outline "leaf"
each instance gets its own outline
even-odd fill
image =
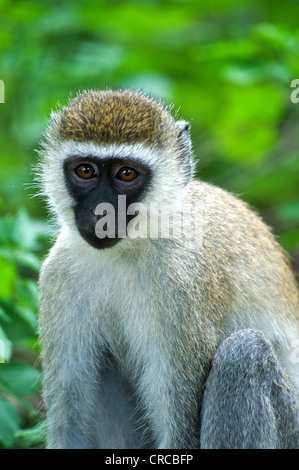
[[[3,364],[0,368],[0,383],[2,382],[10,392],[10,393],[19,398],[31,395],[39,391],[41,384],[41,373],[36,369],[29,365],[25,363],[9,363],[7,364]]]
[[[45,445],[45,436],[47,428],[47,420],[43,418],[43,420],[33,427],[29,429],[21,430],[17,430],[13,435],[14,438],[21,442],[21,448],[29,448],[33,446],[44,447]]]
[[[12,343],[7,337],[4,331],[0,325],[0,364],[3,363],[8,362],[11,356],[12,350]]]
[[[13,294],[15,284],[15,280],[17,277],[17,271],[14,265],[10,262],[5,259],[0,254],[0,298],[10,298]]]
[[[279,214],[282,219],[287,222],[295,222],[299,223],[299,199],[292,201],[283,205],[278,211]]]
[[[25,209],[21,209],[15,217],[14,221],[14,225],[12,233],[12,238],[16,245],[24,248],[33,249],[37,248],[36,238],[37,238],[32,221],[29,217]]]
[[[17,305],[11,300],[1,299],[1,303],[7,315],[12,320],[8,323],[3,323],[2,326],[8,338],[13,341],[19,341],[29,337],[35,336],[37,329],[37,319],[35,314],[30,308]]]
[[[0,320],[6,322],[6,323],[11,321],[10,317],[6,314],[5,310],[0,306]]]
[[[0,438],[1,440],[6,437],[16,432],[20,427],[21,421],[21,417],[19,413],[15,407],[11,403],[4,399],[0,397]]]
[[[36,272],[39,272],[41,265],[41,260],[34,254],[30,252],[23,252],[19,253],[15,261],[24,267],[32,270]]]

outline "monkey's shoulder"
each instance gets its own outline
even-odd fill
[[[230,208],[232,212],[232,214],[238,214],[241,212],[247,215],[250,213],[259,218],[257,214],[241,197],[211,183],[206,182],[196,179],[192,179],[187,186],[187,197],[196,202],[201,204],[208,209],[219,209],[220,212],[225,207],[227,213]]]
[[[70,279],[75,276],[78,270],[80,262],[84,257],[85,254],[77,251],[77,256],[75,256],[75,252],[72,248],[73,244],[74,244],[76,248],[76,243],[71,244],[69,243],[68,238],[63,230],[59,233],[54,244],[51,248],[48,254],[44,260],[40,271],[39,282],[41,287],[45,282],[48,286],[50,282],[52,286],[63,283],[64,279]]]
[[[269,269],[289,273],[289,260],[273,233],[271,228],[265,223],[255,209],[238,197],[227,191],[209,183],[193,180],[187,186],[187,197],[201,217],[201,225],[199,224],[201,239],[201,254],[207,258],[217,259],[222,262],[225,258],[228,262],[233,258],[245,262],[249,266],[254,266],[253,260],[256,256],[259,252],[259,259],[263,261],[265,269]]]
[[[266,238],[272,243],[274,240],[271,230],[263,220],[256,210],[238,196],[213,184],[193,179],[187,186],[187,198],[201,213],[207,229],[210,231],[220,229],[222,234],[233,232],[235,236],[239,235],[243,237],[255,237],[259,234],[258,239],[262,236]]]

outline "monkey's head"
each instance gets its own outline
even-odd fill
[[[184,187],[192,176],[193,169],[188,124],[184,121],[176,121],[168,110],[159,102],[139,92],[105,90],[107,91],[87,91],[72,100],[57,113],[52,113],[48,130],[42,152],[41,177],[44,191],[61,224],[73,230],[75,228],[90,245],[99,249],[113,246],[124,237],[127,225],[132,218],[132,212],[127,209],[134,203],[143,203],[147,208],[152,202],[165,207],[175,204]],[[107,227],[114,230],[115,235],[109,237]],[[109,207],[113,208],[113,214],[108,217]],[[105,221],[96,233],[96,226]]]

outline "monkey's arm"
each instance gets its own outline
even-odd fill
[[[44,330],[44,316],[51,314],[50,305],[44,308],[42,304],[40,322],[41,336],[43,349],[42,356],[44,377],[43,382],[43,395],[45,406],[47,410],[48,430],[47,448],[92,448],[96,445],[94,441],[95,429],[95,412],[98,406],[97,376],[95,368],[92,363],[94,359],[93,351],[86,343],[86,333],[82,330],[82,337],[77,336],[78,330],[62,324],[59,332],[55,326],[49,333],[50,337],[45,340],[47,334]],[[61,314],[61,310],[57,310],[57,323]],[[70,310],[69,314],[76,313]]]
[[[87,448],[94,447],[95,425],[95,411],[99,405],[98,375],[101,364],[100,358],[95,356],[101,351],[99,342],[95,342],[97,333],[95,325],[91,327],[89,298],[85,296],[85,285],[77,279],[76,269],[72,263],[66,261],[67,253],[61,248],[59,239],[42,267],[40,278],[40,300],[39,331],[42,348],[43,377],[43,396],[48,418],[48,438],[47,447],[52,448]]]
[[[293,391],[277,362],[271,346],[262,333],[251,329],[239,331],[226,339],[221,345],[216,353],[206,385],[201,416],[201,448],[229,448],[242,449],[299,448],[299,437],[298,408],[295,403],[295,396]]]
[[[39,331],[42,348],[43,377],[43,396],[48,418],[48,433],[47,448],[110,448],[139,447],[139,442],[132,431],[131,418],[136,405],[130,399],[131,394],[127,384],[119,377],[110,357],[106,343],[102,335],[102,314],[105,310],[100,301],[89,288],[89,281],[85,284],[75,259],[58,239],[42,268],[40,278],[40,300]],[[99,281],[100,274],[96,277]]]

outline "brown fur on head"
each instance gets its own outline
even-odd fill
[[[91,141],[102,144],[119,143],[135,143],[142,142],[154,145],[164,146],[170,140],[176,137],[177,133],[174,120],[169,112],[157,101],[138,92],[133,92],[128,90],[118,91],[108,90],[104,91],[88,91],[73,99],[62,109],[58,125],[59,137],[63,140],[73,140],[79,142]]]

